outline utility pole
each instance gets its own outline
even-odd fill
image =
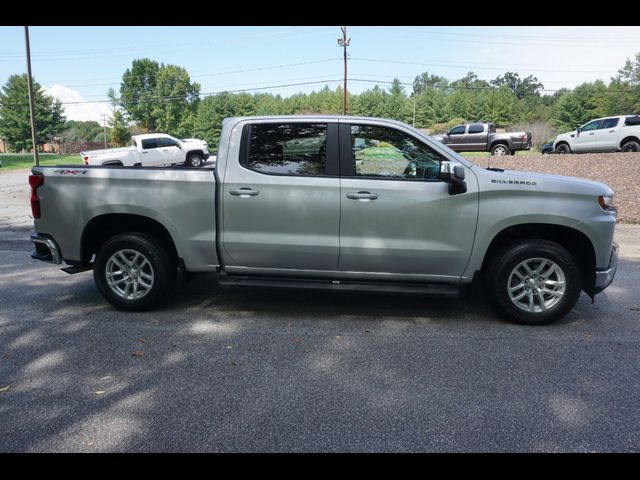
[[[26,55],[27,65],[28,87],[29,106],[31,126],[33,150],[34,154],[34,160],[35,166],[39,166],[39,162],[37,137],[34,108],[33,89],[31,68],[30,47],[28,26],[24,26],[25,34]]]
[[[414,95],[413,102],[413,126],[415,129],[416,111],[416,100]]]
[[[107,144],[106,125],[106,114],[103,113],[103,126],[104,144],[104,148],[107,149]]]
[[[346,115],[347,109],[347,48],[351,40],[347,38],[347,27],[343,26],[341,29],[343,37],[338,39],[338,44],[343,47],[344,55],[344,75],[343,98],[343,115]]]

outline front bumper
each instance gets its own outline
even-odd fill
[[[594,294],[600,293],[609,286],[612,282],[616,273],[618,264],[618,253],[619,247],[617,243],[613,241],[609,267],[605,269],[600,269],[596,270],[595,275]]]
[[[208,160],[210,156],[210,153],[206,152],[208,153],[205,153],[203,157],[206,162],[207,158]]]
[[[35,249],[31,254],[31,258],[49,263],[60,264],[62,263],[62,254],[56,242],[50,237],[37,233],[33,233],[30,240],[34,243]]]

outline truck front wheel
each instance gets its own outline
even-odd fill
[[[572,153],[570,148],[568,144],[564,143],[561,143],[556,146],[555,152],[558,154],[568,154]]]
[[[106,241],[97,253],[94,268],[94,279],[98,289],[107,301],[119,309],[129,311],[143,311],[151,309],[159,304],[163,299],[175,280],[176,270],[175,264],[170,258],[164,247],[148,236],[138,233],[123,233],[115,236]]]
[[[542,325],[551,323],[567,315],[577,302],[581,291],[581,277],[579,265],[569,251],[557,243],[545,240],[529,240],[508,245],[491,260],[487,273],[487,277],[492,304],[499,314],[512,323],[531,325]]]
[[[495,156],[499,156],[510,155],[511,152],[508,146],[503,144],[496,144],[492,146],[491,151],[491,155]]]

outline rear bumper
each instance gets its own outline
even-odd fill
[[[605,269],[600,269],[596,270],[595,275],[594,294],[600,293],[611,284],[617,271],[618,259],[618,253],[619,247],[617,243],[613,242],[610,260],[609,267]]]
[[[33,243],[35,248],[30,257],[47,263],[62,264],[62,257],[61,252],[56,242],[51,237],[37,233],[33,233],[31,236],[31,240]]]

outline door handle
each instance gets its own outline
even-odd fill
[[[350,199],[361,200],[374,200],[378,198],[378,195],[375,193],[371,193],[367,191],[361,191],[357,192],[350,192],[346,194],[346,197]]]
[[[148,152],[147,151],[143,151],[142,154],[148,154]]]
[[[610,130],[609,133],[615,133],[615,130]]]
[[[168,152],[168,149],[163,149],[163,152]]]
[[[592,133],[589,133],[589,135],[594,135],[594,132],[590,132]]]
[[[231,195],[244,197],[251,196],[257,196],[259,193],[259,191],[247,187],[243,187],[243,188],[231,190],[229,192]]]

